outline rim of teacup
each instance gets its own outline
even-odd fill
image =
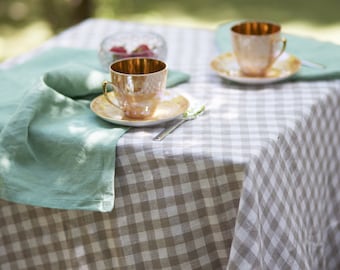
[[[275,34],[280,32],[282,28],[281,24],[277,22],[268,20],[267,20],[247,19],[246,20],[242,20],[237,22],[230,27],[230,31],[235,34],[250,36],[263,36]],[[267,33],[256,34],[250,33],[244,33],[235,29],[238,27],[240,27],[247,24],[263,24],[270,25],[276,28],[272,31]]]
[[[163,72],[168,69],[168,66],[166,62],[159,59],[154,58],[150,57],[129,57],[127,58],[120,59],[113,61],[110,65],[110,72],[113,72],[120,75],[131,76],[145,76],[157,74]],[[146,73],[128,73],[116,70],[112,66],[120,62],[131,61],[137,61],[142,59],[146,59],[145,60],[158,62],[162,64],[162,67],[159,69],[158,70]]]

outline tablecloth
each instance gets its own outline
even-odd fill
[[[340,81],[288,82],[258,86],[235,85],[217,76],[210,68],[210,61],[218,54],[213,30],[91,19],[69,29],[44,44],[41,48],[2,64],[3,68],[32,57],[53,46],[97,48],[102,37],[119,30],[152,30],[163,35],[168,43],[168,66],[191,74],[190,82],[173,88],[194,100],[204,101],[208,111],[197,119],[186,123],[163,141],[157,142],[151,140],[166,124],[155,127],[131,128],[117,143],[115,207],[111,213],[100,213],[85,211],[48,209],[0,201],[0,264],[3,269],[338,269],[340,265],[340,154],[339,150],[340,136]]]

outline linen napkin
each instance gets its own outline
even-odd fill
[[[286,52],[287,52],[295,56],[301,60],[305,60],[310,61],[324,65],[324,69],[306,67],[302,66],[300,71],[294,76],[289,78],[289,80],[323,80],[340,79],[340,46],[329,42],[324,42],[313,39],[285,33],[283,31],[282,36],[286,37],[287,41],[287,45]],[[218,26],[215,33],[216,43],[220,53],[232,51],[230,35],[230,27],[236,23],[235,21],[222,24]]]
[[[105,79],[109,78],[109,74],[102,71],[95,51],[63,48],[54,48],[27,62],[7,70],[0,70],[0,198],[14,202],[38,206],[63,209],[79,209],[105,212],[113,210],[114,204],[114,186],[115,156],[116,144],[120,138],[129,128],[106,123],[93,114],[89,107],[89,102],[88,98],[101,92],[101,82]],[[173,72],[174,78],[171,82],[171,87],[189,78],[180,72]]]

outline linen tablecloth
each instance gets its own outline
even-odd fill
[[[210,61],[219,53],[216,47],[214,31],[209,30],[92,19],[66,30],[35,51],[4,63],[3,68],[28,59],[51,47],[98,48],[101,39],[112,32],[152,30],[164,36],[168,44],[168,66],[191,75],[190,82],[172,89],[206,105],[208,110],[196,120],[188,122],[163,141],[157,142],[151,140],[167,123],[156,127],[132,128],[118,141],[116,152],[115,193],[115,206],[112,212],[104,213],[76,210],[61,210],[30,206],[0,201],[0,269],[338,269],[340,265],[340,151],[340,80],[285,82],[260,86],[244,86],[231,83],[217,76],[210,68]]]

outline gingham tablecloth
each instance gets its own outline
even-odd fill
[[[102,38],[111,33],[124,30],[138,31],[152,30],[164,36],[168,44],[168,67],[190,73],[191,79],[189,83],[177,86],[175,90],[207,105],[207,112],[201,117],[182,126],[162,142],[151,141],[163,127],[133,128],[120,139],[117,148],[115,187],[116,197],[114,210],[109,213],[52,209],[22,205],[0,200],[0,269],[340,269],[340,81],[288,82],[263,86],[242,86],[230,83],[215,75],[208,64],[218,53],[214,43],[214,31],[171,26],[149,25],[127,22],[91,19],[69,29],[44,44],[41,48],[2,64],[2,68],[24,61],[48,48],[59,46],[97,49]]]

